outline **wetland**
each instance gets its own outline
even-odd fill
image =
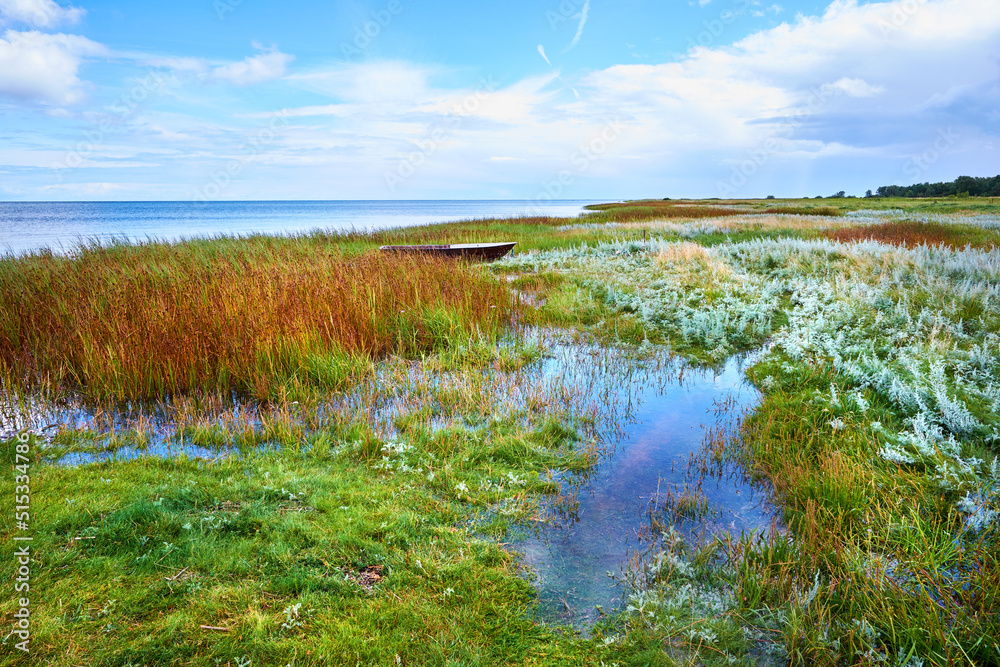
[[[4,636],[2,664],[103,665],[888,664],[895,665],[1000,664],[1000,569],[996,558],[1000,526],[1000,208],[983,200],[874,200],[644,201],[593,206],[582,218],[531,217],[459,222],[381,231],[84,244],[62,255],[38,251],[0,259],[0,454],[9,470],[0,483],[5,503],[30,478],[30,520],[5,524],[0,559],[14,563],[15,536],[31,536],[31,655],[16,650],[17,635]],[[488,266],[378,254],[381,244],[482,242],[517,239],[515,254]],[[0,599],[0,612],[11,627],[16,600]]]

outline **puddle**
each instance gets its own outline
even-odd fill
[[[68,466],[107,461],[123,461],[145,456],[167,458],[183,454],[192,458],[213,459],[243,451],[280,447],[288,439],[277,436],[291,433],[300,437],[350,421],[367,423],[378,437],[388,441],[402,436],[398,424],[413,415],[433,431],[452,427],[483,428],[495,416],[511,413],[564,416],[568,414],[590,419],[597,431],[615,432],[636,400],[633,394],[636,384],[631,376],[658,363],[636,357],[634,350],[608,348],[582,343],[570,333],[554,329],[528,329],[523,332],[525,341],[548,351],[548,359],[506,372],[490,365],[479,369],[436,370],[433,364],[395,358],[377,363],[373,371],[346,392],[333,392],[308,405],[295,403],[270,406],[232,396],[183,397],[163,403],[92,407],[71,396],[57,402],[0,397],[0,438],[10,437],[23,428],[41,435],[40,449],[47,452],[49,461]],[[60,437],[64,432],[76,439],[70,447],[62,446]],[[625,381],[613,385],[605,380],[612,374]]]
[[[650,546],[638,537],[650,531],[650,511],[677,530],[689,544],[722,532],[736,534],[770,528],[777,513],[764,492],[748,483],[736,468],[721,464],[706,472],[699,455],[707,439],[723,437],[734,430],[741,415],[759,402],[759,393],[743,379],[741,360],[732,359],[719,371],[687,369],[672,362],[657,363],[645,373],[631,373],[631,381],[614,372],[603,378],[606,392],[619,392],[627,399],[623,421],[605,444],[606,456],[584,480],[563,479],[564,490],[576,500],[565,509],[551,508],[548,525],[530,538],[511,547],[523,554],[523,565],[534,573],[540,597],[540,614],[547,620],[567,623],[585,631],[603,612],[615,612],[621,605],[623,568],[629,559]],[[683,518],[669,511],[684,494],[698,497],[701,511]],[[556,373],[565,360],[549,360],[550,372]]]
[[[369,423],[379,437],[388,440],[397,437],[396,420],[416,411],[430,428],[485,428],[493,413],[576,415],[586,444],[595,444],[603,456],[597,467],[584,476],[563,475],[560,480],[572,503],[553,503],[536,535],[511,547],[523,553],[523,564],[535,573],[543,617],[585,630],[600,616],[599,607],[610,613],[620,606],[623,587],[607,574],[621,578],[626,561],[652,544],[638,538],[651,530],[650,512],[678,530],[690,543],[719,532],[754,531],[770,527],[776,512],[734,469],[718,466],[707,475],[697,456],[707,436],[724,436],[759,399],[758,392],[744,381],[739,359],[733,359],[718,371],[693,369],[671,357],[665,348],[605,347],[587,342],[567,331],[526,329],[525,342],[536,340],[546,357],[519,370],[437,371],[412,361],[398,360],[379,364],[375,376],[350,391],[309,406],[293,404],[274,409],[251,402],[221,399],[190,400],[144,409],[132,405],[123,410],[95,411],[77,403],[0,405],[0,435],[27,427],[45,435],[40,448],[54,447],[51,460],[70,466],[105,460],[124,460],[143,456],[170,457],[183,453],[193,458],[213,459],[247,450],[281,446],[271,430],[308,434],[348,418]],[[242,446],[200,444],[186,431],[190,427],[247,434]],[[59,429],[90,429],[87,441],[67,451],[51,439]],[[677,507],[694,493],[698,499],[697,516],[677,519]],[[145,433],[141,448],[129,440],[115,441],[115,434],[130,430]]]

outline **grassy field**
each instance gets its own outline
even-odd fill
[[[231,390],[265,399],[299,382],[335,389],[356,357],[368,358],[433,349],[450,339],[480,336],[497,339],[515,306],[506,288],[476,272],[455,270],[452,263],[401,257],[388,258],[373,252],[349,257],[319,236],[279,240],[262,237],[134,246],[80,247],[70,258],[45,254],[0,263],[0,306],[5,314],[0,342],[0,370],[9,385],[55,390],[64,387],[80,390],[93,399],[149,399],[198,391]]]
[[[67,257],[44,254],[0,260],[2,425],[21,429],[0,445],[7,471],[0,484],[7,511],[0,551],[9,593],[0,600],[0,615],[14,627],[17,535],[30,534],[31,654],[16,649],[17,634],[4,637],[0,665],[660,665],[689,664],[1000,665],[1000,249],[1000,205],[986,200],[825,199],[742,201],[646,201],[604,205],[583,218],[468,221],[363,235],[323,234],[80,248]],[[553,330],[599,343],[639,365],[646,345],[665,345],[694,364],[715,365],[744,350],[763,350],[746,373],[764,398],[735,439],[715,442],[707,457],[737,463],[772,488],[788,530],[687,545],[666,520],[649,519],[656,548],[635,564],[626,606],[583,634],[545,621],[507,543],[526,533],[560,492],[559,475],[584,475],[602,459],[600,431],[620,417],[589,387],[532,374]],[[517,253],[488,267],[377,255],[382,243],[491,241],[518,240]],[[27,532],[13,522],[15,499],[29,493],[31,489]]]

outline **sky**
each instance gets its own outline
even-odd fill
[[[477,3],[418,0],[328,1],[190,0],[156,3],[99,0],[0,0],[0,200],[462,199],[617,199],[647,197],[797,197],[846,193],[860,195],[881,185],[952,180],[960,175],[993,176],[1000,172],[1000,5],[997,0],[900,0],[889,2],[786,0],[523,0]]]

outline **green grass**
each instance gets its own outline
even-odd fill
[[[720,202],[725,203],[745,204],[757,208],[768,208],[785,206],[810,210],[829,208],[842,212],[867,209],[878,210],[900,209],[911,213],[954,213],[959,212],[986,213],[996,213],[1000,205],[1000,198],[981,197],[963,198],[944,197],[940,198],[921,198],[873,197],[871,198],[806,199],[787,199]]]
[[[510,664],[533,658],[540,664],[558,664],[555,654],[597,655],[595,648],[536,624],[532,619],[533,594],[530,585],[517,575],[514,558],[492,538],[535,511],[537,496],[558,490],[548,478],[550,468],[588,466],[587,453],[575,453],[576,433],[544,419],[533,429],[509,422],[491,424],[490,437],[463,429],[432,431],[418,425],[406,429],[406,450],[366,446],[356,432],[321,432],[292,448],[229,456],[209,463],[184,457],[100,463],[70,468],[43,464],[33,467],[32,548],[38,556],[32,567],[33,632],[31,657],[5,650],[4,664],[96,665],[237,664],[246,657],[254,664],[394,664],[397,654],[409,664]],[[382,573],[371,591],[355,582],[365,570]],[[505,507],[502,520],[487,515],[500,502]],[[13,441],[7,441],[1,455],[13,460]],[[10,562],[12,541],[5,539],[2,556]],[[9,617],[13,602],[7,597],[0,608]],[[541,657],[549,648],[557,648],[551,662]]]
[[[0,261],[0,278],[10,287],[44,277],[26,296],[5,289],[6,304],[18,301],[23,327],[5,319],[6,388],[19,387],[5,415],[55,376],[54,392],[74,406],[90,391],[92,416],[85,426],[55,430],[52,442],[31,444],[32,654],[23,655],[6,639],[0,663],[65,665],[664,665],[687,664],[905,665],[1000,664],[1000,568],[997,530],[964,534],[955,491],[942,492],[932,461],[900,466],[879,456],[890,435],[904,430],[912,416],[870,388],[859,392],[867,410],[849,410],[823,397],[859,391],[830,361],[770,354],[748,372],[765,397],[737,438],[716,451],[772,487],[788,531],[709,544],[683,544],[670,529],[673,521],[695,521],[710,511],[697,491],[672,499],[649,518],[661,541],[634,569],[629,607],[600,621],[587,638],[539,620],[535,592],[504,545],[525,532],[559,488],[553,475],[591,471],[598,454],[592,426],[600,411],[577,403],[573,388],[541,390],[522,376],[545,356],[545,344],[525,339],[521,325],[565,327],[631,346],[658,341],[701,363],[715,364],[736,351],[755,348],[795,323],[799,282],[806,274],[832,280],[872,270],[870,264],[841,250],[787,261],[776,254],[740,264],[726,250],[742,240],[822,239],[851,219],[834,214],[863,209],[902,209],[908,215],[965,212],[998,215],[1000,206],[987,200],[825,200],[649,201],[600,206],[582,220],[543,218],[464,222],[363,234],[210,240],[86,250],[75,260],[45,255]],[[213,371],[152,401],[131,402],[128,419],[120,412],[129,385],[74,361],[67,340],[108,346],[121,331],[96,336],[127,282],[170,297],[186,318],[214,303],[233,304],[267,321],[247,290],[223,288],[253,275],[272,289],[322,285],[322,277],[361,259],[386,289],[357,292],[341,312],[351,322],[366,298],[381,304],[374,345],[318,347],[281,362],[281,345],[268,346],[272,361],[247,363],[245,373]],[[853,323],[886,354],[901,342],[883,337],[890,322],[927,313],[963,321],[964,335],[983,340],[1000,329],[996,304],[977,292],[899,291]],[[382,243],[505,241],[520,242],[510,263],[486,267],[383,265],[368,252]],[[456,289],[417,293],[412,320],[391,314],[415,269]],[[115,458],[165,447],[203,447],[211,456]],[[962,437],[963,456],[990,460],[997,445],[978,435]],[[14,439],[0,444],[8,472],[0,482],[0,499],[14,497]],[[986,244],[997,232],[950,222],[946,233]],[[88,286],[89,327],[70,327],[82,307],[69,298],[80,285]],[[886,254],[885,274],[905,285],[916,269]],[[978,420],[995,423],[988,400],[962,393]],[[15,526],[4,522],[0,562],[13,564]],[[26,334],[32,307],[60,325]],[[762,302],[754,290],[776,276],[789,283]],[[618,240],[623,252],[604,257],[580,249]],[[938,329],[927,329],[928,351],[950,342]],[[58,463],[66,455],[89,455],[99,460],[71,467]],[[530,264],[554,249],[570,258],[545,265]],[[16,601],[0,598],[0,615],[10,624]],[[726,320],[724,314],[755,309],[756,321]],[[479,291],[470,300],[456,291],[471,280]],[[331,304],[337,295],[327,292],[305,304]],[[222,310],[185,322],[220,322]],[[22,355],[27,339],[35,346],[30,366]],[[963,389],[952,374],[945,377],[954,395]],[[314,310],[296,310],[308,328]],[[800,219],[773,218],[775,207]],[[523,295],[518,306],[506,284]]]

